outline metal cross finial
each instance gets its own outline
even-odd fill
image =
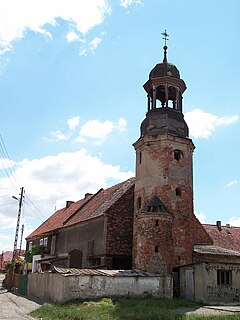
[[[165,41],[165,47],[166,45],[167,40],[170,40],[168,39],[169,35],[167,33],[165,28],[165,32],[164,32],[160,34],[164,37],[162,39],[166,40]]]

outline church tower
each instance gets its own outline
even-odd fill
[[[181,265],[192,262],[192,251],[195,242],[193,228],[200,225],[193,213],[193,181],[192,158],[194,147],[192,140],[188,136],[189,132],[188,127],[184,119],[183,111],[182,96],[186,88],[185,82],[180,78],[180,74],[176,66],[167,61],[167,50],[166,41],[168,36],[165,30],[163,34],[165,41],[163,62],[156,65],[151,71],[147,82],[143,86],[147,94],[147,112],[140,129],[141,133],[140,137],[133,145],[136,152],[136,168],[133,241],[133,268],[161,273],[162,275],[171,274],[173,270]]]

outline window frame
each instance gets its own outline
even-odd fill
[[[232,272],[231,270],[219,269],[217,271],[217,285],[221,285],[228,286],[232,285]]]

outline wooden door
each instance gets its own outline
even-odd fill
[[[193,268],[189,269],[186,269],[185,272],[186,289],[185,293],[186,297],[186,299],[190,300],[194,300],[194,277]]]

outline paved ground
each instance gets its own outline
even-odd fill
[[[240,319],[240,306],[202,306],[204,307],[194,308],[180,308],[176,309],[176,312],[182,314],[190,315],[191,314],[202,316],[222,315],[234,315],[239,316],[235,318],[238,319]]]
[[[26,315],[30,313],[30,312],[40,307],[40,303],[38,303],[24,297],[19,296],[15,294],[11,293],[6,290],[2,288],[2,282],[5,276],[6,275],[0,274],[0,319],[3,320],[24,320],[35,319]]]

